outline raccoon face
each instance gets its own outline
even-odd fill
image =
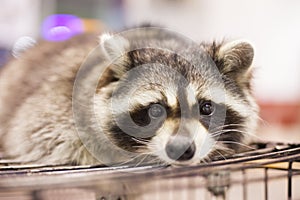
[[[257,107],[251,95],[250,86],[251,73],[250,68],[253,57],[253,48],[248,42],[233,42],[225,44],[201,44],[197,49],[187,47],[181,50],[189,53],[190,59],[194,59],[192,64],[185,58],[166,50],[149,48],[139,49],[124,53],[114,60],[107,73],[111,78],[108,83],[98,88],[96,95],[102,106],[96,106],[96,112],[104,127],[106,133],[116,146],[130,152],[134,152],[138,154],[154,156],[165,163],[176,165],[189,165],[198,163],[202,161],[208,161],[215,156],[222,156],[235,153],[243,147],[248,135],[253,133],[256,127],[257,115]],[[103,43],[106,56],[110,58],[131,46],[125,38],[116,38],[110,41],[109,37],[105,34]]]

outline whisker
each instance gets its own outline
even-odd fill
[[[137,158],[135,157],[134,157],[130,159],[120,163],[117,164],[120,165],[122,166],[128,164],[135,159]]]
[[[140,158],[138,157],[143,157],[149,155],[146,153],[139,153],[139,154],[123,162],[117,164],[122,165],[131,164],[129,163],[135,160]]]
[[[149,145],[149,141],[147,140],[142,139],[138,138],[134,138],[134,136],[132,139],[137,142],[143,144],[147,145],[148,143]]]
[[[218,150],[214,150],[225,160],[227,160],[225,156]]]
[[[217,141],[222,143],[225,144],[237,144],[245,147],[252,150],[255,150],[255,148],[245,144],[239,142],[231,141]]]
[[[149,163],[164,164],[171,164],[169,163],[168,163],[162,160],[157,156],[155,155],[158,155],[161,151],[161,149],[159,149],[155,151],[151,151],[144,154],[149,154],[147,155],[153,157],[153,159],[149,161]],[[151,143],[149,143],[150,145],[151,147]],[[150,149],[154,149],[156,148],[152,148]],[[147,149],[148,151],[150,150],[148,149]]]
[[[235,132],[247,135],[250,135],[248,132],[236,129],[223,129],[225,130],[221,130],[211,133],[212,137],[214,137],[222,134],[228,132]]]
[[[165,165],[169,165],[169,164],[156,157],[157,158],[153,158],[153,159],[149,161],[149,163],[158,164],[159,165],[160,164]]]
[[[147,161],[146,163],[148,163],[155,164],[157,161],[157,164],[164,163],[166,162],[164,162],[156,156],[155,157],[155,152],[144,152],[139,155],[144,157],[135,165],[137,166],[143,163],[145,159],[149,158],[149,157],[153,159]],[[148,151],[150,150],[148,149],[147,149]]]
[[[137,150],[147,150],[147,147],[140,145],[134,145],[130,147],[137,148],[139,149]],[[139,151],[138,153],[140,153]]]
[[[240,124],[227,124],[223,125],[216,127],[212,129],[211,130],[211,131],[218,130],[225,128],[231,127],[235,128],[233,127],[247,128],[247,126]]]
[[[218,150],[220,153],[220,151],[224,154],[222,155],[226,154],[230,154],[234,153],[234,150],[230,148],[223,145],[220,145],[220,143],[216,143],[215,150]]]
[[[153,156],[149,153],[145,152],[140,152],[142,153],[137,153],[137,155],[132,157],[129,159],[123,162],[117,164],[121,165],[125,165],[127,164],[136,166],[143,163],[140,161],[142,161],[147,158],[144,157],[151,156]],[[144,150],[147,150],[145,147]],[[139,161],[137,164],[136,161]],[[134,162],[134,163],[131,162],[135,161]]]
[[[236,129],[224,129],[222,130],[216,131],[211,133],[212,138],[213,137],[216,137],[220,135],[228,132],[232,132],[239,133],[243,135],[250,135],[252,139],[253,138],[256,138],[256,140],[261,141],[265,140],[261,137],[260,137],[256,134],[252,134],[248,132]]]
[[[209,155],[205,157],[200,160],[200,162],[204,162],[202,163],[207,164],[213,160],[209,157]]]
[[[271,126],[269,122],[263,119],[262,117],[258,116],[258,119],[263,125],[264,126],[270,127]]]
[[[138,163],[136,163],[135,167],[137,167],[141,165],[148,156],[149,158],[149,154],[144,156],[143,157]]]
[[[156,156],[155,157],[155,152],[149,152],[149,148],[148,148],[144,146],[134,146],[137,147],[141,147],[140,151],[141,150],[142,150],[139,154],[135,156],[128,160],[121,163],[119,164],[124,165],[131,162],[136,160],[138,162],[132,163],[135,167],[142,165],[143,164],[149,163],[153,164],[158,163],[156,164],[164,163],[163,161]],[[153,156],[153,160],[149,159],[147,158],[152,158]],[[146,163],[145,161],[146,159]]]

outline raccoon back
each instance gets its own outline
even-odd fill
[[[72,127],[71,100],[74,80],[78,69],[87,55],[97,44],[97,39],[96,35],[85,34],[77,36],[65,42],[49,42],[43,41],[39,44],[25,52],[18,58],[12,60],[0,71],[0,129],[1,147],[5,149],[19,149],[14,147],[18,142],[27,143],[29,139],[34,141],[37,137],[28,133],[40,132],[43,137],[49,137],[49,143],[57,142],[50,139],[57,137],[47,136],[47,130],[54,129],[55,123],[61,122],[60,127],[61,132],[65,129]],[[28,146],[28,152],[31,147]],[[46,152],[39,152],[42,154]],[[14,153],[8,153],[13,155]]]

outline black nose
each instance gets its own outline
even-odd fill
[[[196,148],[194,142],[191,143],[190,139],[188,138],[177,137],[176,139],[170,140],[167,144],[165,149],[167,154],[170,159],[180,161],[185,161],[189,160],[194,156]]]

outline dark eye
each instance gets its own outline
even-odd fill
[[[207,101],[206,101],[201,104],[200,105],[200,114],[205,115],[210,115],[214,112],[215,108],[213,104],[211,103],[213,102]]]
[[[162,117],[165,113],[165,109],[162,105],[158,104],[154,104],[152,105],[151,105],[148,111],[148,115],[152,118],[158,118]]]

